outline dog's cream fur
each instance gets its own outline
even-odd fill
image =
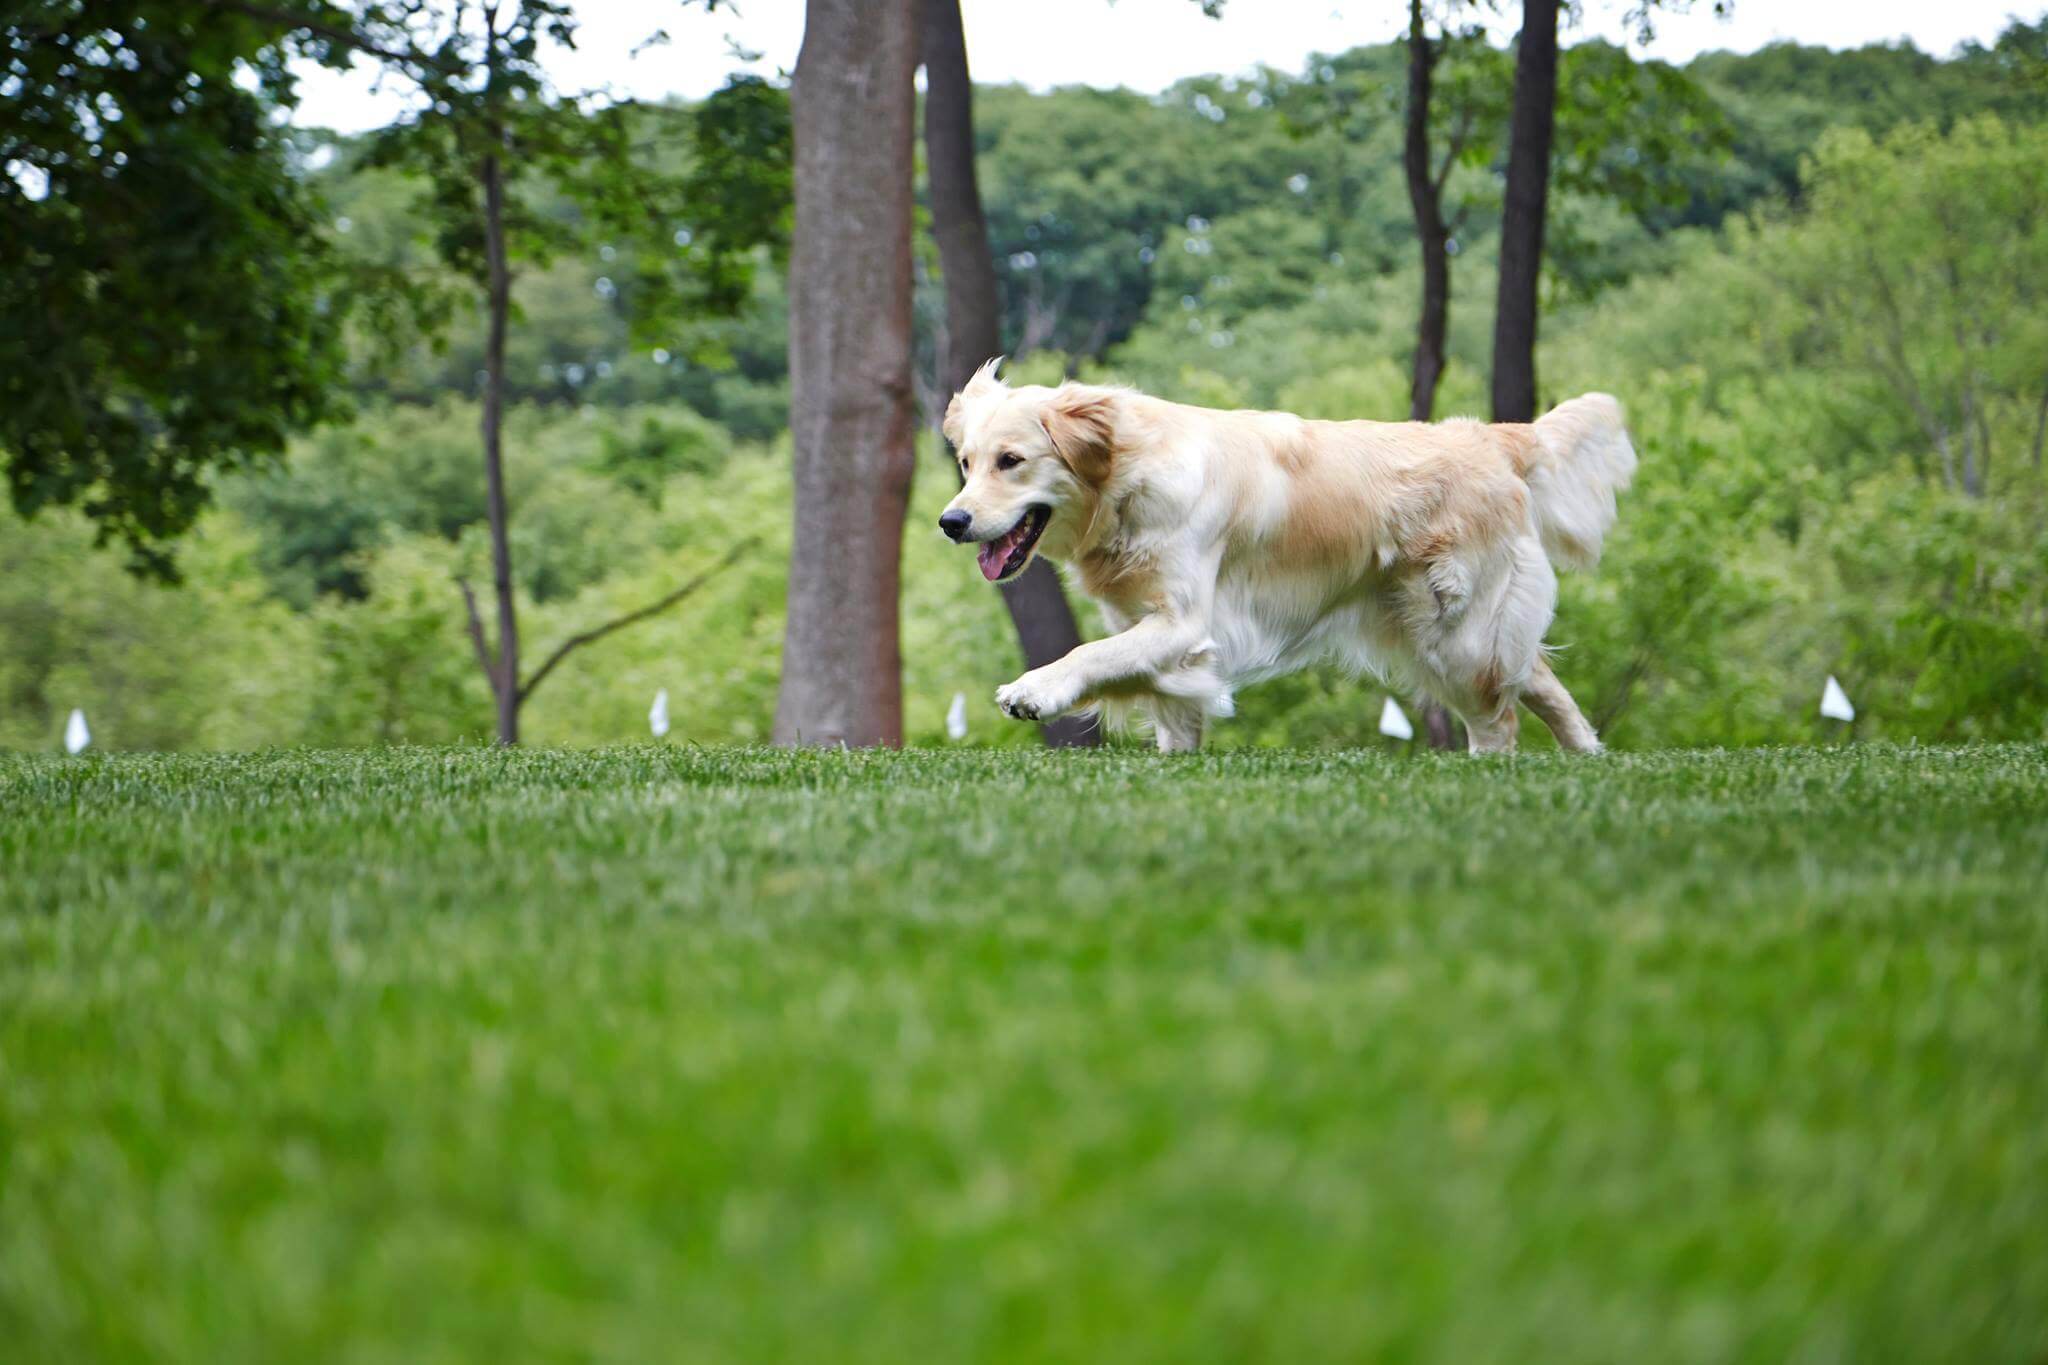
[[[1233,688],[1326,659],[1365,669],[1441,701],[1465,721],[1473,752],[1512,750],[1518,700],[1546,722],[1565,749],[1597,751],[1598,738],[1547,663],[1543,642],[1556,602],[1556,567],[1591,566],[1637,462],[1615,399],[1595,393],[1565,402],[1532,424],[1320,422],[1276,412],[1210,410],[1160,400],[1127,389],[1081,385],[1009,387],[990,363],[950,402],[944,426],[961,459],[966,483],[948,508],[972,515],[963,540],[994,541],[1038,504],[1052,511],[1035,549],[1064,564],[1115,632],[998,689],[997,704],[1014,718],[1043,719],[1090,707],[1148,713],[1162,750],[1198,748],[1207,717],[1230,714]]]

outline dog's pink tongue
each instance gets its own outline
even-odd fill
[[[986,579],[992,582],[999,578],[1008,556],[1010,537],[1006,535],[994,541],[986,542],[981,546],[978,555],[978,564]]]
[[[981,546],[978,556],[979,567],[987,580],[993,582],[999,579],[1011,551],[1021,540],[1026,531],[1024,522],[1020,521],[1011,531]]]

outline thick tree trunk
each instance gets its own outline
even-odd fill
[[[922,59],[926,70],[925,135],[933,237],[938,247],[945,288],[946,334],[939,366],[941,391],[946,398],[963,387],[977,367],[999,353],[999,306],[997,284],[975,167],[971,84],[958,0],[922,0]],[[1054,662],[1082,642],[1057,574],[1045,560],[1037,559],[1020,577],[1000,588],[1029,668]],[[1064,717],[1039,727],[1046,742],[1055,747],[1094,745],[1099,734],[1092,720]]]
[[[773,737],[778,743],[896,745],[903,739],[898,614],[901,541],[914,459],[911,336],[911,244],[916,0],[807,0],[805,33],[793,85],[796,217],[790,274],[790,360],[795,469],[795,514],[781,687]]]
[[[1559,0],[1524,0],[1522,25],[1518,42],[1501,243],[1492,376],[1492,416],[1495,421],[1524,422],[1533,421],[1536,410],[1535,356],[1538,295],[1557,86]]]
[[[1444,368],[1450,283],[1449,277],[1448,234],[1442,213],[1441,183],[1433,177],[1429,137],[1435,52],[1426,35],[1421,0],[1410,0],[1408,47],[1408,94],[1405,125],[1404,169],[1421,250],[1423,286],[1411,385],[1410,420],[1427,422],[1433,418],[1436,390]]]
[[[513,587],[501,444],[506,332],[509,318],[510,274],[505,242],[502,168],[495,150],[484,157],[481,172],[485,202],[485,239],[488,273],[487,303],[488,323],[482,422],[488,512],[498,624],[494,674],[490,678],[496,704],[498,743],[508,746],[519,742],[519,638]]]

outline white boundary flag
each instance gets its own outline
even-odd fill
[[[1822,716],[1845,722],[1852,722],[1856,715],[1855,708],[1834,676],[1830,674],[1826,680],[1819,709]]]

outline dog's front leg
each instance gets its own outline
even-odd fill
[[[1080,645],[1056,662],[1030,671],[996,691],[997,705],[1014,719],[1047,720],[1071,710],[1085,698],[1104,691],[1121,690],[1133,682],[1154,678],[1182,667],[1190,654],[1200,650],[1208,637],[1198,626],[1160,612],[1143,618],[1120,634]]]

